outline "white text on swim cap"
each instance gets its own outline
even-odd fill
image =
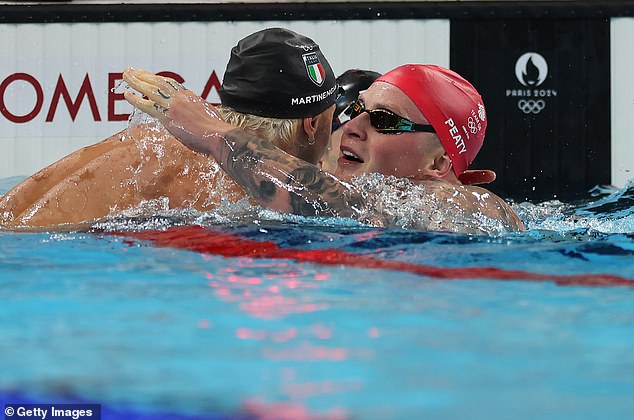
[[[467,151],[466,146],[462,137],[459,133],[458,127],[456,127],[454,122],[452,118],[447,119],[444,123],[450,127],[449,132],[453,139],[459,154],[465,153]]]
[[[327,98],[334,93],[337,88],[336,84],[330,89],[318,94],[300,97],[291,98],[291,106],[308,104],[318,102],[323,100]]]

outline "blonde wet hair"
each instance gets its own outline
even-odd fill
[[[302,119],[281,119],[257,116],[250,114],[245,114],[234,110],[228,107],[218,106],[217,109],[225,121],[233,125],[252,132],[264,137],[276,146],[285,151],[292,154],[298,147],[294,140],[298,138],[298,131],[302,129]]]

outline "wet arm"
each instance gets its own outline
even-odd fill
[[[223,121],[211,105],[172,79],[162,77],[140,70],[129,69],[124,72],[124,78],[132,88],[145,95],[147,100],[126,91],[125,97],[135,107],[158,119],[176,137],[186,146],[197,152],[213,156],[226,172],[252,196],[262,204],[272,209],[302,215],[322,215],[346,217],[352,216],[363,200],[362,195],[353,188],[314,166],[277,148],[270,142],[247,133]]]
[[[351,187],[313,165],[284,152],[268,141],[257,137],[239,129],[232,129],[223,135],[216,148],[210,147],[210,151],[227,173],[253,197],[265,206],[277,210],[307,216],[328,216],[351,217],[362,202],[361,194]]]

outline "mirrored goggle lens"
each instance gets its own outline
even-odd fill
[[[391,130],[397,129],[400,121],[400,117],[386,110],[372,110],[374,111],[369,111],[371,124],[375,129],[380,130],[393,129]]]
[[[400,122],[400,117],[389,111],[380,109],[376,110],[367,111],[363,103],[359,101],[357,101],[351,105],[350,116],[350,120],[358,116],[364,112],[368,112],[370,116],[370,122],[373,128],[380,130],[397,130]]]

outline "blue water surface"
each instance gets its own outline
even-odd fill
[[[0,233],[0,400],[6,402],[86,402],[103,404],[103,419],[181,418],[185,419],[230,418],[302,419],[306,418],[395,419],[630,419],[634,410],[634,288],[626,285],[592,287],[522,279],[443,279],[401,271],[301,262],[283,258],[226,257],[162,246],[98,230],[75,233]],[[435,267],[460,268],[485,267],[558,275],[610,274],[634,280],[633,187],[618,190],[596,190],[582,202],[516,206],[530,230],[526,233],[492,237],[373,228],[329,221],[272,221],[208,226],[210,235],[219,233],[300,250],[329,249],[387,260]],[[17,180],[3,180],[4,192]]]

